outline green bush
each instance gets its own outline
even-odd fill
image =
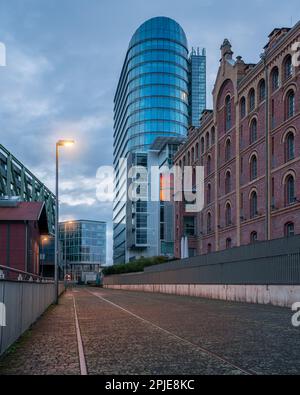
[[[163,256],[156,256],[158,257],[144,258],[144,257],[126,264],[113,265],[113,266],[108,267],[103,270],[103,274],[106,275],[122,274],[127,273],[140,272],[144,271],[144,268],[150,266],[158,265],[169,261],[169,259]]]

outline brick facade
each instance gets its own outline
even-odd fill
[[[204,209],[199,214],[185,213],[185,203],[175,202],[175,256],[180,257],[180,240],[186,233],[184,224],[187,216],[194,216],[195,232],[189,236],[189,248],[197,255],[247,244],[257,241],[273,239],[300,233],[300,68],[291,65],[293,54],[293,44],[300,41],[300,22],[291,29],[276,29],[271,33],[260,62],[255,65],[245,63],[239,55],[234,61],[230,42],[226,39],[221,47],[221,61],[213,92],[213,110],[208,110],[203,113],[201,127],[190,129],[187,141],[178,151],[175,158],[175,164],[183,168],[184,164],[205,167],[205,186]]]

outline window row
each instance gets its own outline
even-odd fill
[[[155,84],[162,85],[168,85],[175,86],[187,92],[188,92],[188,83],[179,77],[170,74],[156,73],[149,73],[141,76],[131,81],[128,86],[128,92],[130,92],[137,88],[142,86]]]
[[[258,84],[257,89],[257,94],[255,89],[251,88],[248,94],[247,100],[246,102],[246,97],[243,96],[240,101],[240,117],[243,118],[249,113],[253,111],[256,107],[258,103],[260,103],[265,100],[266,94],[266,84],[265,79],[261,79]],[[293,74],[292,59],[291,55],[287,55],[283,61],[282,70],[282,74],[281,78],[283,82],[287,81]],[[280,84],[280,76],[279,69],[276,65],[271,71],[270,76],[270,83],[271,93],[275,92],[279,88]],[[293,100],[290,96],[290,104],[292,104]],[[248,100],[248,106],[246,105]]]
[[[158,39],[150,39],[152,40],[147,40],[143,42],[136,45],[130,49],[128,54],[128,58],[130,58],[138,54],[139,53],[149,49],[151,50],[162,49],[171,50],[178,53],[183,56],[187,57],[188,53],[187,49],[182,45],[173,41],[162,40]]]

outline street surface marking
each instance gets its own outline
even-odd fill
[[[72,295],[73,299],[75,316],[76,330],[77,340],[78,348],[78,352],[80,365],[80,369],[81,375],[87,375],[87,369],[82,340],[79,324],[76,307],[76,303],[74,295]]]

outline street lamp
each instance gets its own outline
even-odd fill
[[[59,189],[58,185],[59,181],[59,148],[62,147],[68,147],[74,145],[74,140],[59,140],[56,144],[56,197],[55,224],[55,304],[58,304],[58,292],[59,294],[58,285],[59,282],[58,275],[59,249]]]

